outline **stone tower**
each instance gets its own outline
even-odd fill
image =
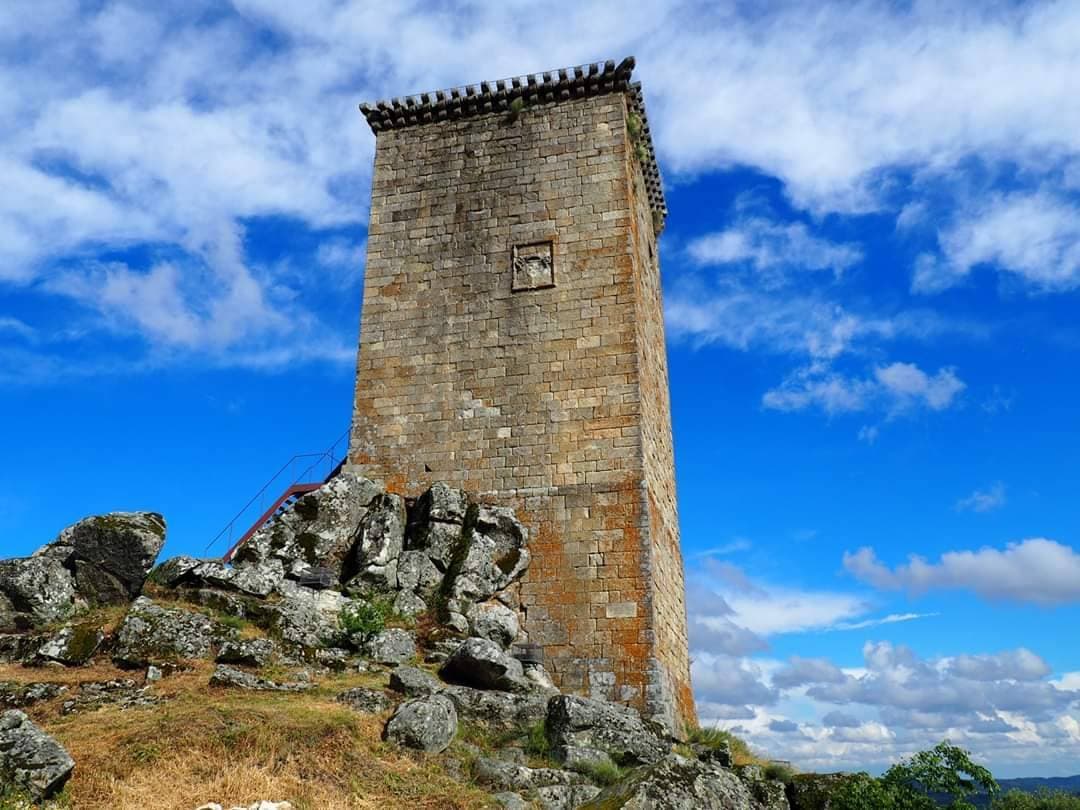
[[[560,688],[628,703],[673,728],[695,717],[690,683],[684,583],[677,515],[666,358],[656,239],[667,213],[640,87],[631,81],[633,58],[409,97],[360,108],[377,137],[354,414],[349,455],[350,467],[409,497],[436,481],[446,481],[496,502],[514,506],[531,531],[532,563],[520,590],[528,639],[543,646],[546,665]]]

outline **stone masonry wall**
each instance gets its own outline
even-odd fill
[[[691,718],[682,571],[679,555],[658,273],[654,259],[642,260],[642,213],[642,196],[627,135],[625,96],[617,93],[528,107],[513,120],[498,113],[378,133],[350,464],[402,494],[415,495],[439,479],[515,506],[534,533],[529,545],[534,558],[520,593],[529,639],[544,645],[546,662],[559,687],[623,701],[664,718]]]

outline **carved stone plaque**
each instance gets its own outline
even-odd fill
[[[512,253],[512,268],[513,272],[512,291],[532,290],[555,286],[553,250],[552,241],[538,243],[515,246]]]

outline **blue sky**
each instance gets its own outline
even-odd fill
[[[354,0],[135,3],[8,0],[0,9],[0,185],[0,439],[0,555],[27,554],[83,515],[118,509],[158,509],[169,519],[167,554],[200,552],[254,491],[292,454],[323,450],[347,428],[352,390],[373,140],[356,108],[360,101],[635,54],[672,209],[662,246],[678,479],[699,710],[703,720],[738,729],[771,754],[812,769],[871,768],[950,736],[1004,776],[1080,772],[1080,519],[1077,510],[1080,199],[1080,10],[1074,3],[771,4],[765,13],[742,3],[552,3],[397,3],[392,11]]]

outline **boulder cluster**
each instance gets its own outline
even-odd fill
[[[463,492],[439,483],[415,501],[402,498],[357,475],[342,473],[261,528],[227,562],[181,556],[153,567],[166,535],[162,517],[151,513],[119,513],[80,521],[29,558],[0,562],[0,660],[41,667],[77,667],[105,656],[134,677],[80,684],[0,682],[0,760],[0,791],[13,787],[38,802],[60,791],[75,765],[65,750],[20,710],[55,698],[64,714],[109,706],[150,709],[167,698],[155,690],[158,680],[201,659],[215,662],[210,687],[297,694],[318,687],[320,673],[348,671],[385,675],[384,688],[356,687],[337,694],[337,701],[355,711],[382,716],[384,740],[430,755],[443,754],[450,766],[489,789],[496,803],[509,808],[730,808],[734,810],[788,810],[784,787],[753,767],[733,768],[727,751],[686,746],[625,706],[559,693],[535,656],[516,657],[517,645],[529,641],[522,629],[519,583],[529,564],[528,533],[510,509],[474,503]],[[487,752],[460,739],[463,723],[505,741]],[[89,608],[119,604],[128,606],[114,625],[102,626]],[[251,807],[286,809],[267,800]]]

